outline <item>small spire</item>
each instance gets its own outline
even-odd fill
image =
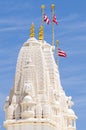
[[[30,30],[30,37],[34,37],[35,36],[34,29],[34,24],[32,23]]]
[[[39,40],[44,40],[44,31],[43,26],[40,26],[39,31]]]

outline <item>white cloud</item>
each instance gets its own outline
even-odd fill
[[[28,19],[22,19],[16,18],[16,21],[14,18],[12,19],[9,18],[9,20],[7,19],[0,19],[0,23],[1,27],[0,28],[0,32],[4,31],[2,32],[8,31],[12,31],[21,30],[25,30],[29,27],[27,26],[31,26],[32,22],[33,20],[33,22],[36,26],[37,28],[40,24],[41,26],[41,19],[40,18],[32,19],[34,18],[30,19],[26,20]],[[2,23],[4,25],[2,28]],[[7,25],[7,27],[3,27],[6,25]],[[21,22],[20,23],[20,21],[21,21]],[[37,21],[38,21],[38,22],[37,23]]]
[[[60,39],[62,39],[64,35],[65,39],[69,39],[70,40],[71,38],[72,41],[76,40],[80,41],[78,40],[86,40],[85,31],[86,33],[86,20],[85,19],[81,19],[81,17],[84,17],[78,14],[73,14],[71,15],[70,15],[60,19],[59,22],[58,28],[60,28],[59,31],[60,32],[57,32],[59,30],[56,30],[57,34],[58,33],[58,36],[62,38]]]
[[[27,26],[22,26],[20,27],[10,27],[2,28],[1,27],[0,32],[5,31],[3,32],[8,31],[13,31],[17,30],[15,31],[19,30],[23,30],[27,29]]]
[[[79,55],[77,56],[81,55],[85,55],[86,54],[86,50],[84,49],[85,50],[82,49],[80,50],[74,50],[72,51],[68,50],[67,52],[69,57],[69,55],[73,55],[71,56],[75,55]]]
[[[86,29],[86,21],[77,21],[79,20],[76,21],[72,23],[68,22],[70,23],[65,24],[65,27],[63,24],[62,28],[72,30],[70,31],[74,30],[77,31],[81,30],[85,30],[86,32],[85,27]],[[75,30],[78,29],[80,30]]]
[[[64,22],[62,23],[67,22],[68,22],[78,19],[80,17],[79,14],[70,14],[70,15],[65,17],[58,20],[60,24],[60,22]]]

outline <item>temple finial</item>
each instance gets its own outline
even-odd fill
[[[44,40],[44,30],[43,26],[40,26],[39,31],[39,40]]]
[[[35,36],[34,29],[34,24],[32,23],[30,30],[30,37],[34,37]]]
[[[45,5],[41,5],[41,8],[44,9],[45,7]]]
[[[51,6],[52,9],[55,9],[55,5],[53,3]]]

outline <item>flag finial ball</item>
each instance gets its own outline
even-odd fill
[[[56,40],[56,45],[60,44],[59,43],[59,40]]]
[[[51,8],[54,9],[55,7],[54,3],[53,5],[52,3]]]
[[[44,9],[46,7],[43,5],[41,5],[41,8]]]

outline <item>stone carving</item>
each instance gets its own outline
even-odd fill
[[[14,119],[14,106],[15,105],[11,104],[8,109],[8,119],[11,119],[9,120]]]
[[[32,84],[29,82],[25,82],[24,85],[25,93],[30,95],[32,91]]]

